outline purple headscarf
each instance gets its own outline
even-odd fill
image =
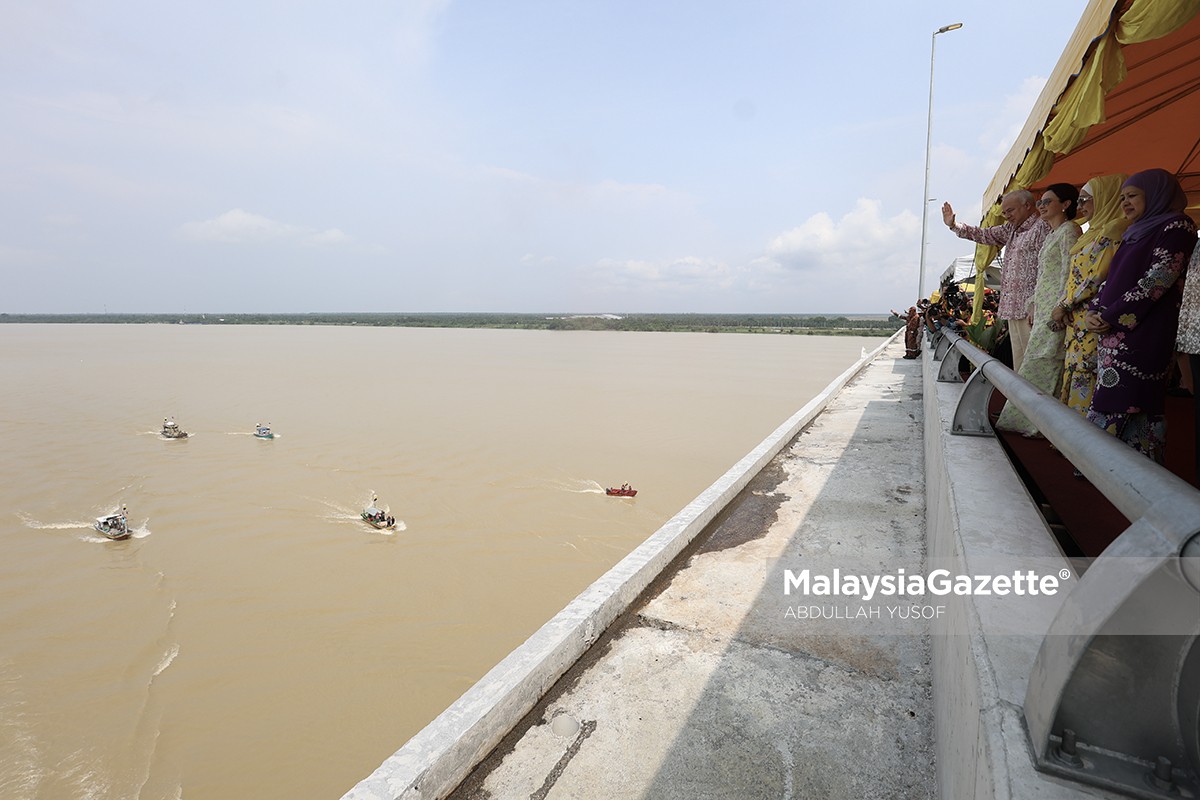
[[[1183,216],[1182,212],[1187,206],[1187,197],[1177,179],[1168,171],[1156,168],[1138,172],[1131,176],[1122,184],[1122,188],[1129,186],[1141,189],[1145,195],[1145,210],[1141,217],[1130,225],[1121,240],[1126,243],[1134,242],[1149,233],[1161,230],[1166,223],[1173,219]]]

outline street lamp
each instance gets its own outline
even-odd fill
[[[927,124],[927,138],[925,158],[925,167],[922,220],[922,233],[920,253],[920,267],[917,299],[924,298],[925,261],[929,196],[929,168],[931,143],[934,65],[934,57],[936,45],[936,35],[961,28],[963,23],[955,23],[950,25],[944,26],[933,32],[931,39],[929,106]]]

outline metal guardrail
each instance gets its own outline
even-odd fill
[[[951,432],[960,435],[994,435],[987,412],[991,392],[996,388],[1133,523],[1087,569],[1047,630],[1030,676],[1023,708],[1037,769],[1139,798],[1200,797],[1200,491],[1091,423],[955,333],[943,331],[933,336],[934,360],[940,360],[939,382],[960,381],[959,354],[974,365],[953,418]]]

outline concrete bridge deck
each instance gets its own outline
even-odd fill
[[[1044,635],[1076,584],[1078,566],[1063,557],[1040,511],[995,437],[951,436],[964,384],[937,381],[939,366],[931,353],[907,362],[895,337],[854,365],[698,497],[531,636],[438,717],[344,796],[345,800],[511,800],[729,798],[946,798],[1080,800],[1118,795],[1035,769],[1023,705]],[[961,597],[914,588],[903,596],[832,596],[819,590],[819,576],[914,576],[942,570],[957,576],[1015,575],[1033,568],[1063,580],[1062,592],[1007,592]],[[1166,797],[1141,787],[1135,796]]]
[[[895,339],[779,454],[601,638],[451,796],[459,800],[593,798],[921,798],[935,795],[929,625],[922,621],[878,620],[805,620],[802,615],[839,615],[839,602],[783,595],[782,570],[839,566],[843,572],[920,572],[924,565],[924,492],[922,429],[921,361],[900,360],[902,345]]]

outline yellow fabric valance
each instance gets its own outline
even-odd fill
[[[1102,139],[1113,132],[1107,122],[1110,113],[1120,129],[1130,126],[1132,114],[1149,113],[1140,106],[1128,110],[1131,102],[1145,103],[1144,108],[1156,109],[1162,96],[1144,100],[1124,89],[1114,92],[1138,62],[1147,60],[1144,52],[1127,65],[1124,48],[1162,39],[1193,23],[1200,14],[1200,0],[1135,0],[1114,20],[1124,0],[1092,0],[1050,80],[1059,84],[1055,98],[1053,85],[1048,85],[1018,140],[989,187],[989,192],[1034,187],[1047,178],[1079,183],[1099,173],[1132,170],[1118,152],[1117,157],[1102,152],[1119,139],[1106,139],[1099,147],[1088,137],[1090,128],[1102,125]],[[1140,76],[1139,81],[1175,81],[1181,88],[1172,88],[1172,98],[1189,96],[1182,84],[1186,76],[1178,54],[1165,68],[1156,60],[1152,77]],[[1182,134],[1182,155],[1164,157],[1163,153],[1130,152],[1131,158],[1149,159],[1185,173],[1200,144],[1191,145]],[[976,246],[977,284],[981,289],[984,271],[997,254],[997,248]],[[981,226],[1002,224],[998,205],[989,205]],[[978,321],[983,293],[976,291],[973,321]],[[1056,166],[1056,157],[1061,160],[1078,148],[1085,156],[1072,156]],[[1106,107],[1110,92],[1117,110]],[[997,203],[996,197],[984,197],[985,205]],[[1169,124],[1158,120],[1160,129]]]
[[[1047,150],[1057,153],[1068,153],[1083,140],[1091,126],[1106,121],[1104,97],[1126,77],[1125,61],[1114,29],[1110,26],[1094,47],[1081,72],[1056,103],[1054,116],[1046,125],[1042,133],[1042,139]],[[1053,162],[1052,156],[1050,162],[1037,178],[1043,177]]]
[[[1135,0],[1121,17],[1117,27],[1116,38],[1123,45],[1133,44],[1150,41],[1170,34],[1187,24],[1200,10],[1200,0],[1171,0],[1167,2],[1160,0]]]

